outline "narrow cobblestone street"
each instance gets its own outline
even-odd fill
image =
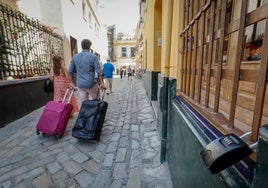
[[[6,188],[17,187],[24,188],[35,187],[39,188],[48,187],[60,187],[64,188],[69,187],[75,188],[79,187],[100,188],[171,188],[172,186],[168,169],[166,164],[160,164],[160,141],[157,129],[157,122],[150,102],[147,96],[141,80],[136,78],[132,81],[127,81],[127,78],[122,79],[115,77],[113,83],[114,88],[112,94],[106,95],[104,100],[108,101],[108,108],[99,144],[76,140],[71,135],[71,130],[76,119],[77,115],[70,119],[66,132],[63,138],[58,140],[53,137],[45,136],[36,134],[35,126],[43,109],[41,108],[16,121],[9,124],[0,130],[0,188]]]

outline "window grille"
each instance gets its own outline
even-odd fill
[[[53,28],[43,25],[37,20],[28,18],[28,17],[20,12],[13,10],[6,5],[0,3],[0,72],[0,80],[5,80],[11,77],[14,79],[27,78],[25,77],[41,76],[48,75],[50,71],[52,65],[51,60],[52,55],[56,53],[58,54],[62,54],[63,48],[62,38],[57,34],[53,32]]]

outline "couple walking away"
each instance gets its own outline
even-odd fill
[[[107,95],[112,92],[112,83],[114,67],[108,58],[107,61],[103,66],[103,70],[102,70],[98,59],[95,55],[90,52],[91,46],[92,44],[90,40],[84,39],[81,43],[82,51],[72,57],[68,72],[64,66],[62,57],[56,54],[53,58],[53,67],[51,73],[52,76],[51,79],[54,83],[54,101],[61,101],[65,92],[68,87],[72,87],[78,89],[80,105],[86,100],[89,99],[99,99],[100,95],[99,88],[104,89],[106,84],[107,91]],[[75,96],[73,96],[70,103],[74,106],[72,114],[79,111]],[[95,75],[96,73],[100,83],[95,83]],[[76,74],[76,84],[74,78],[74,74]],[[105,86],[104,83],[104,78],[105,80]]]
[[[81,104],[86,100],[90,98],[93,99],[99,99],[100,97],[99,86],[101,90],[105,88],[104,81],[105,78],[107,93],[112,92],[112,80],[114,67],[107,58],[107,62],[103,66],[103,71],[101,68],[98,58],[94,54],[90,53],[91,46],[92,44],[90,40],[84,39],[81,43],[82,48],[82,52],[79,53],[73,56],[70,64],[68,74],[69,72],[69,77],[71,81],[71,86],[74,87],[76,86],[78,89],[80,101]],[[96,73],[100,83],[95,83],[95,73]],[[76,73],[77,77],[76,79],[76,83],[74,83],[74,75]]]
[[[54,101],[49,101],[46,105],[44,110],[36,126],[37,134],[43,133],[44,134],[53,135],[60,139],[63,136],[69,119],[75,112],[79,112],[79,113],[72,131],[72,136],[80,139],[84,139],[94,141],[99,141],[101,131],[108,105],[107,101],[99,100],[87,100],[90,99],[100,99],[100,90],[105,89],[103,79],[103,73],[98,59],[96,55],[90,53],[91,43],[89,40],[85,39],[81,42],[82,52],[79,53],[73,56],[68,71],[64,66],[62,57],[58,55],[53,56],[53,67],[51,71],[51,77],[50,79],[54,81]],[[73,93],[74,89],[78,89],[78,93],[81,104],[80,111]],[[69,90],[70,92],[67,101],[59,102],[65,99]],[[94,76],[97,75],[99,79],[99,83],[98,84]],[[76,83],[74,83],[74,74],[76,74]]]
[[[62,57],[58,55],[53,56],[53,66],[51,72],[51,79],[54,84],[54,96],[53,101],[62,101],[65,92],[68,87],[72,87],[78,90],[80,102],[82,104],[86,100],[90,98],[93,99],[99,99],[99,87],[102,89],[104,88],[103,76],[103,72],[99,64],[99,60],[94,54],[90,53],[91,45],[91,41],[87,39],[83,39],[81,43],[82,51],[72,57],[68,72],[64,65]],[[75,96],[72,96],[70,103],[74,106],[71,114],[71,117],[74,113],[79,111],[77,102]],[[95,81],[95,74],[96,72],[101,84],[99,85]],[[76,83],[74,83],[74,75],[76,72]]]
[[[99,99],[100,95],[99,88],[99,86],[101,90],[105,88],[103,80],[103,72],[100,66],[98,58],[94,55],[95,54],[90,53],[91,46],[92,44],[90,40],[86,39],[84,39],[81,43],[82,48],[81,52],[73,56],[73,57],[70,64],[68,74],[69,72],[69,77],[71,81],[71,86],[78,89],[79,96],[81,105],[85,100],[86,100],[90,98],[93,99]],[[96,72],[98,78],[99,78],[100,83],[99,84],[95,82],[95,74]],[[76,84],[74,80],[74,75],[76,72]]]

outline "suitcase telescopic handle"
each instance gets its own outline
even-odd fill
[[[103,89],[102,96],[100,93],[101,87],[100,89],[100,84],[98,84],[98,91],[96,96],[96,100],[100,94],[100,100],[103,101],[104,99],[105,94],[106,92],[106,88]]]
[[[65,102],[70,103],[72,95],[73,95],[74,89],[75,88],[67,88],[65,94],[64,95],[64,99],[63,97],[62,103],[64,103],[67,97],[68,93],[70,93],[67,101]]]
[[[106,94],[106,89],[104,89],[102,93],[101,100],[102,102],[104,100],[105,92]]]

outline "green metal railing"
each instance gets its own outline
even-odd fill
[[[0,3],[0,80],[5,80],[11,77],[14,79],[27,78],[25,77],[41,76],[48,75],[50,71],[52,65],[51,58],[54,53],[62,54],[63,50],[63,42],[62,37],[55,33],[51,27],[43,25],[37,20],[29,18],[21,12],[13,10],[6,5]]]

